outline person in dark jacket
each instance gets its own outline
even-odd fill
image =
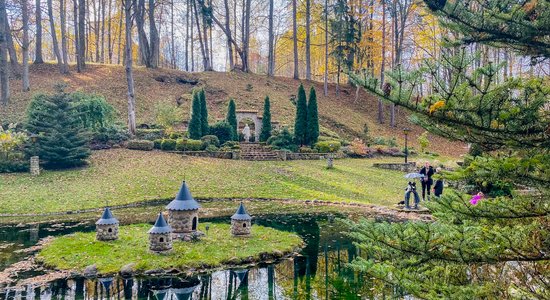
[[[419,196],[416,190],[416,183],[414,182],[409,182],[407,187],[405,191],[405,200],[404,198],[405,209],[410,209],[410,198],[411,194],[413,195],[414,199],[414,209],[418,209],[418,204],[420,201]]]
[[[425,176],[421,178],[422,192],[422,200],[425,201],[426,199],[426,191],[428,196],[428,200],[430,200],[430,194],[431,186],[433,185],[433,181],[432,177],[435,172],[433,168],[430,164],[429,162],[426,162],[424,167],[418,172],[423,175]]]
[[[443,192],[444,185],[443,181],[441,177],[439,177],[436,181],[434,185],[434,193],[435,197],[440,198]],[[441,169],[440,168],[436,168],[436,173],[439,173]]]

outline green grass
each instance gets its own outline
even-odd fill
[[[406,181],[401,172],[384,170],[371,167],[374,162],[389,161],[398,162],[401,158],[367,159],[350,159],[336,160],[334,169],[327,169],[325,160],[313,161],[257,162],[186,157],[180,155],[160,152],[146,152],[121,149],[96,151],[92,155],[90,167],[66,171],[46,171],[36,178],[26,174],[8,174],[0,175],[0,212],[21,214],[66,211],[100,207],[106,204],[114,205],[153,200],[174,198],[182,180],[186,179],[195,198],[262,198],[308,200],[352,201],[382,205],[391,205],[400,200]]]
[[[89,265],[96,264],[99,272],[103,274],[110,274],[118,272],[122,267],[130,263],[135,263],[134,269],[140,271],[175,268],[181,270],[186,270],[190,268],[212,268],[226,264],[230,261],[233,263],[245,260],[252,256],[254,260],[259,260],[260,253],[272,253],[279,251],[286,254],[302,244],[302,240],[295,234],[261,226],[253,226],[251,236],[247,238],[239,237],[232,237],[230,233],[230,225],[212,223],[208,235],[197,242],[174,242],[171,254],[156,254],[149,252],[147,231],[152,225],[145,224],[121,226],[119,233],[119,240],[110,242],[100,242],[95,240],[95,232],[77,233],[56,238],[38,253],[37,259],[48,267],[79,272]],[[203,223],[199,230],[205,231]]]

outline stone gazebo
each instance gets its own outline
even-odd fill
[[[185,181],[183,181],[180,189],[174,200],[169,203],[166,207],[168,211],[168,222],[173,230],[173,238],[183,240],[191,240],[193,237],[202,235],[202,232],[197,231],[199,218],[198,219],[198,214],[200,207],[199,203],[193,198]]]
[[[99,241],[106,241],[117,240],[118,238],[119,221],[115,218],[108,207],[106,207],[100,219],[96,223],[96,239]]]
[[[239,207],[236,212],[231,218],[231,231],[232,235],[237,236],[249,236],[251,231],[251,222],[252,218],[247,212],[245,207],[243,203],[241,202]]]
[[[168,252],[172,250],[172,228],[167,223],[161,211],[153,227],[148,231],[149,237],[149,247],[150,251],[157,253],[161,253]]]
[[[254,140],[255,142],[259,142],[259,137],[261,132],[262,126],[262,117],[258,115],[259,113],[258,111],[254,110],[236,110],[236,112],[237,124],[246,119],[251,119],[254,124]],[[279,122],[275,121],[272,121],[272,129],[278,129],[279,127]]]

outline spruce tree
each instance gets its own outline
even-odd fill
[[[300,84],[298,91],[296,106],[296,114],[294,130],[295,142],[301,146],[306,144],[307,138],[307,103],[306,96],[304,88],[302,84]]]
[[[210,134],[209,133],[208,116],[208,112],[206,98],[204,89],[201,89],[199,93],[201,109],[201,132],[202,136]]]
[[[308,144],[313,145],[317,142],[319,135],[319,124],[318,107],[317,103],[316,94],[314,87],[312,86],[310,90],[308,105],[307,129],[307,140]]]
[[[353,83],[360,85],[372,94],[403,107],[413,113],[413,120],[431,133],[480,146],[482,150],[460,169],[447,175],[449,179],[472,184],[477,191],[483,191],[488,197],[480,201],[466,195],[464,190],[446,191],[439,200],[425,203],[437,222],[380,223],[368,221],[346,222],[350,227],[350,236],[355,238],[365,257],[354,260],[353,267],[357,270],[401,287],[414,296],[427,299],[542,299],[548,296],[550,226],[548,222],[550,191],[550,140],[548,136],[549,113],[546,108],[550,103],[550,88],[543,78],[512,78],[500,82],[496,76],[502,66],[488,62],[481,66],[476,65],[476,54],[469,53],[467,47],[456,47],[443,52],[441,59],[427,62],[422,68],[409,71],[399,68],[388,73],[391,94],[384,91],[376,78],[365,78],[360,74],[349,73]],[[524,54],[550,58],[548,40],[540,37],[550,35],[548,19],[548,1],[504,1],[499,0],[475,1],[425,1],[440,17],[441,21],[461,39],[453,43],[460,45],[474,41],[516,49]],[[422,98],[416,94],[418,85],[427,77],[440,71],[445,70],[446,76],[432,76],[436,90]],[[510,190],[530,188],[532,193],[515,193]]]
[[[188,128],[189,137],[192,139],[199,139],[203,136],[202,133],[202,127],[201,106],[201,102],[198,90],[194,90],[193,95],[192,108],[191,117]]]
[[[42,94],[36,95],[31,102],[27,111],[27,119],[26,128],[29,132],[40,135],[36,143],[33,147],[33,155],[38,155],[46,168],[51,168],[55,169],[81,166],[86,164],[86,160],[90,154],[90,150],[88,146],[89,138],[80,120],[78,111],[72,100],[71,96],[61,89],[55,94],[50,96]]]
[[[231,98],[228,106],[228,110],[226,118],[227,123],[229,123],[233,129],[233,131],[232,129],[233,135],[232,140],[237,141],[239,136],[237,130],[238,122],[237,124],[236,111],[236,107],[235,103],[233,99],[232,100]]]
[[[264,108],[262,120],[262,129],[260,135],[260,140],[261,142],[265,142],[270,138],[272,129],[271,124],[270,99],[267,95],[264,101]]]

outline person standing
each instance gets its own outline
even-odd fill
[[[421,178],[422,192],[422,200],[425,201],[426,199],[426,191],[428,196],[428,200],[430,200],[430,194],[431,186],[433,185],[433,181],[432,177],[435,172],[433,168],[428,161],[427,161],[420,171],[419,173],[425,176]]]
[[[442,196],[444,185],[443,180],[440,176],[436,181],[434,185],[434,194],[436,198],[440,198],[441,194]],[[436,173],[439,173],[441,169],[440,168],[436,168]]]

